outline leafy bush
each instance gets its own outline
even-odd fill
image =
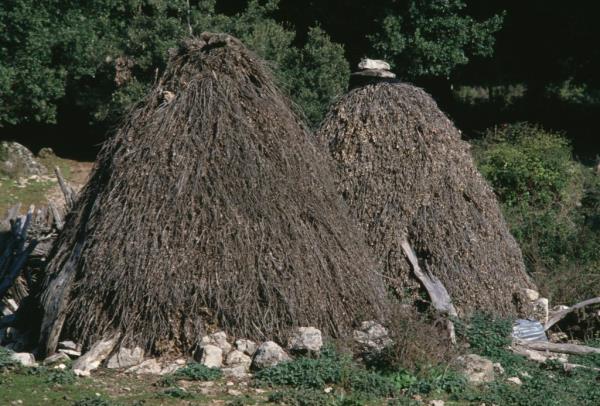
[[[503,19],[503,15],[495,15],[486,20],[478,21],[465,12],[466,4],[464,0],[412,0],[394,6],[394,11],[389,13],[381,20],[379,32],[370,37],[372,46],[378,51],[383,58],[392,61],[401,71],[402,77],[413,80],[425,76],[449,76],[458,66],[467,64],[472,56],[488,57],[493,54],[494,34],[501,29]]]
[[[179,379],[189,380],[196,381],[212,381],[218,379],[222,376],[221,370],[217,368],[210,368],[198,363],[191,363],[180,369],[176,371],[173,375]]]
[[[475,313],[467,323],[456,323],[456,329],[457,335],[468,342],[471,348],[480,355],[488,357],[504,354],[505,350],[511,343],[512,322],[507,319],[503,319],[480,313]]]
[[[228,32],[239,37],[252,49],[271,63],[280,81],[290,91],[293,98],[307,113],[308,118],[314,123],[318,122],[331,99],[345,90],[349,76],[349,69],[342,46],[332,42],[322,29],[311,28],[306,42],[296,45],[295,32],[271,17],[278,9],[278,0],[250,0],[245,10],[233,16],[217,13],[215,0],[203,0],[192,2],[185,0],[146,0],[123,2],[108,1],[64,2],[40,2],[32,0],[16,0],[0,3],[0,109],[0,125],[38,122],[55,123],[58,103],[71,103],[70,108],[88,113],[93,121],[111,125],[129,108],[141,99],[155,80],[157,72],[164,70],[169,49],[190,33],[198,34],[204,31]]]
[[[569,142],[560,135],[546,131],[537,126],[524,123],[519,123],[491,130],[480,140],[474,143],[474,153],[481,171],[493,188],[502,204],[506,218],[513,234],[520,244],[528,269],[553,302],[571,303],[596,293],[589,282],[591,278],[600,277],[600,237],[598,233],[600,213],[600,182],[590,167],[586,168],[573,159]]]
[[[76,377],[73,371],[69,369],[70,370],[51,370],[48,374],[46,380],[47,383],[54,384],[67,385],[75,383]]]
[[[269,386],[277,386],[281,385],[294,387],[318,389],[330,384],[337,384],[347,379],[354,365],[349,357],[337,354],[333,349],[327,347],[322,353],[320,357],[316,359],[301,357],[293,361],[284,363],[258,371],[255,375],[256,382],[260,385]]]
[[[301,358],[260,371],[255,376],[257,385],[266,385],[271,387],[286,386],[297,390],[289,392],[281,392],[277,396],[295,397],[300,393],[308,393],[312,390],[321,390],[328,385],[337,386],[353,396],[360,398],[390,398],[400,396],[403,391],[409,393],[448,393],[459,392],[458,387],[464,388],[464,379],[451,371],[440,369],[428,369],[421,378],[397,366],[395,370],[387,364],[384,370],[366,369],[358,364],[348,357],[337,353],[329,347],[318,359]],[[339,399],[334,401],[328,398],[331,403],[321,404],[338,404]],[[304,404],[299,401],[291,404]],[[312,393],[311,397],[317,396]]]

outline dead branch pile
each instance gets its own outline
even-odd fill
[[[0,224],[0,302],[5,302],[10,298],[18,304],[27,296],[38,287],[46,262],[47,256],[56,237],[62,225],[63,210],[51,203],[49,206],[36,209],[32,206],[26,215],[19,215],[21,205],[19,204],[9,209],[7,217]]]
[[[401,298],[418,297],[419,286],[411,273],[411,268],[401,248],[402,241],[407,238],[417,255],[423,269],[442,281],[461,315],[479,309],[503,315],[514,314],[513,292],[532,285],[525,271],[520,249],[508,230],[493,193],[476,169],[468,147],[453,124],[440,110],[432,98],[421,89],[403,83],[377,83],[354,89],[333,106],[319,130],[320,138],[329,142],[331,152],[340,167],[339,190],[367,232],[368,240],[384,263],[386,277]]]
[[[385,310],[385,288],[381,276],[375,272],[371,255],[332,181],[334,170],[325,149],[314,141],[290,108],[290,102],[279,92],[263,63],[234,38],[221,34],[204,34],[199,38],[188,41],[172,54],[167,71],[145,100],[101,151],[89,184],[83,189],[54,248],[48,268],[49,275],[41,302],[44,310],[40,344],[46,352],[54,352],[59,336],[87,345],[109,333],[120,333],[122,344],[134,342],[155,353],[189,351],[213,324],[235,335],[258,338],[279,337],[293,325],[315,325],[336,336],[348,332],[355,321],[376,318]]]

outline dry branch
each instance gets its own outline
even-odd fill
[[[458,317],[457,312],[453,305],[449,294],[441,281],[436,277],[427,272],[422,270],[418,262],[418,259],[412,248],[406,239],[401,240],[401,246],[405,254],[409,260],[416,276],[424,286],[431,298],[432,304],[437,311],[447,316],[454,317]],[[456,338],[454,325],[451,320],[447,320],[447,327],[451,342],[456,345]]]
[[[595,298],[589,299],[572,306],[567,309],[554,313],[548,320],[544,327],[545,331],[549,329],[554,325],[563,319],[569,314],[576,310],[581,309],[587,306],[596,304],[600,304],[600,296]]]
[[[67,210],[70,210],[73,206],[77,197],[75,192],[73,189],[64,178],[58,166],[55,169],[55,174],[58,180],[60,187],[65,199]]]
[[[4,237],[0,246],[0,301],[2,301],[7,293],[13,286],[20,274],[26,261],[37,245],[37,240],[27,241],[27,236],[34,212],[34,206],[31,206],[26,216],[22,216],[15,219],[11,219],[11,229],[7,236]]]

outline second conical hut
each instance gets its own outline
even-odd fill
[[[166,73],[141,105],[102,149],[92,176],[71,213],[49,260],[47,284],[40,300],[43,308],[41,346],[46,353],[54,352],[58,338],[69,338],[86,346],[109,334],[119,336],[123,345],[139,345],[156,354],[190,351],[212,325],[234,335],[255,339],[281,338],[291,326],[313,325],[335,336],[349,332],[356,321],[378,318],[385,306],[384,282],[374,269],[370,253],[333,183],[333,163],[293,113],[288,100],[277,89],[266,66],[234,37],[222,34],[204,34],[199,38],[187,41],[172,55]]]
[[[427,93],[417,87],[394,80],[386,69],[386,65],[380,62],[361,65],[364,70],[354,75],[355,87],[332,107],[319,130],[319,137],[328,141],[331,153],[340,166],[339,191],[352,208],[367,234],[368,240],[384,263],[386,276],[399,296],[418,296],[420,285],[413,276],[413,270],[400,244],[405,238],[416,251],[421,268],[440,280],[448,291],[460,315],[479,310],[501,315],[513,315],[516,311],[512,295],[532,285],[526,273],[519,247],[509,232],[493,192],[476,169],[467,143],[461,140],[460,133]]]

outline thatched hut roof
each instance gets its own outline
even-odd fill
[[[156,353],[190,350],[212,324],[233,334],[250,338],[281,337],[290,326],[312,324],[335,336],[346,333],[356,321],[377,317],[384,308],[384,284],[374,268],[370,252],[333,183],[333,165],[323,145],[319,145],[293,113],[287,98],[277,89],[266,66],[237,40],[225,34],[204,34],[199,38],[188,41],[172,56],[167,71],[145,100],[101,150],[92,178],[80,196],[55,247],[48,268],[49,275],[42,298],[44,314],[40,343],[47,353],[55,350],[58,337],[70,338],[86,345],[110,332],[119,332],[124,342],[134,342]]]
[[[326,117],[319,131],[319,136],[329,142],[331,152],[339,165],[341,175],[338,188],[368,234],[368,241],[385,264],[385,271],[399,296],[417,295],[420,288],[399,245],[405,235],[417,253],[422,266],[444,283],[460,313],[482,310],[502,315],[514,314],[513,296],[520,288],[531,286],[518,245],[510,234],[493,192],[476,169],[467,144],[453,124],[440,110],[432,98],[422,90],[410,85],[397,82],[372,84],[354,89],[336,103]]]

